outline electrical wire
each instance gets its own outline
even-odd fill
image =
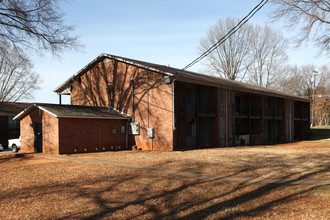
[[[213,45],[207,50],[197,58],[182,69],[181,68],[182,71],[187,69],[191,67],[207,56],[223,43],[235,33],[246,23],[265,5],[268,1],[269,0],[262,0],[259,4],[252,9],[243,19],[241,19],[239,23],[234,27],[224,36],[220,39]]]

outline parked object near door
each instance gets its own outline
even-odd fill
[[[4,148],[0,143],[0,152],[4,150]]]
[[[9,139],[8,142],[8,148],[11,149],[12,152],[15,153],[19,151],[21,147],[21,137],[20,137],[16,139]]]

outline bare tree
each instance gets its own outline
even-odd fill
[[[250,50],[249,43],[251,40],[251,35],[253,27],[249,24],[245,24],[238,31],[222,44],[207,57],[206,62],[207,67],[213,74],[218,75],[224,78],[232,80],[243,79],[246,72],[251,63],[251,60],[249,56]],[[216,25],[212,26],[207,33],[207,36],[200,41],[200,45],[198,49],[200,53],[202,53],[212,46],[235,26],[240,20],[233,18],[228,18],[225,20],[219,20]]]
[[[267,26],[263,27],[256,25],[246,24],[226,41],[214,50],[207,58],[206,66],[211,72],[227,79],[236,80],[244,80],[244,76],[248,76],[245,81],[261,86],[270,87],[274,81],[277,81],[281,73],[280,70],[287,59],[286,50],[288,44],[281,33],[273,30]],[[238,19],[228,18],[225,21],[219,20],[217,24],[210,29],[207,34],[207,37],[202,39],[200,43],[199,52],[203,52],[209,48],[231,29],[231,28],[237,24]]]
[[[302,96],[308,98],[312,98],[313,88],[313,72],[316,68],[316,66],[312,65],[305,65],[300,67],[296,66],[287,66],[285,69],[286,77],[282,78],[280,82],[278,84],[278,88],[276,89],[283,91],[300,96]]]
[[[19,51],[19,56],[17,55],[17,51],[20,48],[13,49],[10,44],[5,42],[1,42],[0,47],[0,102],[5,101],[11,101],[15,102],[23,99],[25,100],[29,99],[33,97],[33,91],[39,88],[40,79],[39,81],[39,75],[32,71],[33,66],[30,60],[24,55],[23,51]]]
[[[76,49],[81,46],[78,42],[76,37],[70,36],[70,32],[74,29],[70,26],[63,25],[62,15],[59,11],[59,5],[62,0],[2,0],[0,3],[0,40],[3,41],[10,42],[14,48],[20,47],[23,49],[31,49],[40,52],[41,49],[49,51],[53,54],[57,55],[65,49]]]
[[[330,65],[324,65],[319,67],[312,65],[305,65],[300,67],[294,66],[290,66],[286,68],[286,72],[287,76],[280,81],[277,86],[277,89],[288,93],[297,95],[302,96],[306,98],[313,99],[313,75],[313,71],[318,71],[315,80],[315,124],[324,124],[328,122],[330,118],[330,80],[329,82],[330,74],[330,69],[327,67]]]
[[[285,18],[287,22],[286,25],[290,28],[295,28],[300,27],[300,31],[297,35],[297,46],[301,45],[301,43],[311,38],[319,48],[321,52],[330,53],[330,18],[329,14],[330,10],[330,4],[328,0],[272,0],[272,2],[276,7],[272,15],[273,20],[278,20],[282,18]]]
[[[316,94],[323,93],[320,91],[330,86],[330,82],[329,79],[330,75],[330,71],[326,64],[319,67],[312,65],[304,65],[300,67],[294,66],[290,66],[286,67],[285,74],[286,72],[286,77],[281,80],[278,85],[279,85],[278,89],[286,92],[312,99],[313,89],[313,71],[319,71],[316,77],[315,84]]]
[[[318,75],[319,80],[316,82],[318,82],[318,86],[316,87],[315,106],[315,123],[319,125],[324,125],[330,122],[330,74],[330,70],[328,66],[324,65],[319,68],[319,74],[321,75]]]
[[[282,77],[282,66],[287,62],[286,48],[288,47],[288,43],[281,33],[273,30],[267,26],[263,27],[255,24],[253,31],[253,35],[250,46],[251,56],[253,58],[253,62],[250,68],[248,73],[249,77],[249,81],[257,85],[267,87],[271,87],[278,79]]]

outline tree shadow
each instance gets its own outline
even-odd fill
[[[231,219],[238,217],[248,217],[261,215],[271,210],[271,208],[292,201],[298,196],[325,186],[318,185],[305,187],[301,190],[289,192],[279,197],[264,199],[256,205],[252,205],[256,199],[261,199],[270,194],[303,180],[312,178],[318,175],[329,172],[329,166],[301,175],[294,173],[281,177],[287,180],[277,183],[253,183],[248,181],[239,183],[224,183],[223,179],[234,176],[243,175],[254,168],[243,168],[232,174],[216,179],[193,178],[157,173],[156,169],[174,161],[165,161],[152,166],[153,172],[142,170],[130,170],[119,168],[115,174],[107,174],[97,175],[98,168],[85,168],[90,172],[96,172],[91,176],[79,176],[75,179],[64,182],[57,181],[37,184],[35,186],[2,192],[0,198],[4,202],[8,199],[19,199],[23,201],[27,199],[36,201],[48,195],[57,195],[68,194],[68,203],[73,203],[78,207],[69,213],[56,213],[57,219],[70,219],[74,218],[85,219],[92,219],[115,218],[121,216],[127,218],[174,219],[200,219],[204,218]],[[210,164],[202,162],[196,162],[193,166],[182,169],[179,172],[188,172],[205,169]],[[87,205],[74,202],[82,200],[89,200]],[[98,207],[91,210],[85,208],[89,206]],[[237,210],[242,204],[246,208]],[[83,188],[86,184],[93,187]],[[249,179],[253,181],[259,177]]]
[[[71,99],[71,103],[75,105],[102,106],[110,106],[135,118],[135,121],[140,123],[140,137],[131,135],[129,137],[129,145],[132,146],[138,144],[143,145],[147,145],[146,149],[151,149],[151,139],[143,138],[141,136],[147,136],[147,130],[148,126],[158,127],[160,131],[165,127],[161,121],[165,114],[172,113],[173,109],[168,109],[168,99],[172,100],[172,94],[168,94],[163,88],[171,88],[171,85],[167,85],[163,83],[163,79],[161,75],[153,73],[152,71],[143,69],[132,65],[116,61],[105,61],[97,64],[90,69],[84,74],[76,77],[71,84],[72,88]],[[168,137],[163,134],[159,131],[153,140],[155,145],[160,146],[166,145],[167,147],[172,145],[172,141],[168,141]],[[166,99],[162,97],[156,100],[148,97],[159,93],[167,94]],[[172,127],[167,126],[166,129],[172,132]],[[151,124],[147,123],[147,116]],[[134,108],[133,105],[133,96],[134,98]]]

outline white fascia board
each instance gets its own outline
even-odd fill
[[[23,115],[26,113],[27,113],[34,107],[36,107],[36,104],[32,104],[29,106],[14,117],[13,120],[17,120],[18,119]]]
[[[42,110],[55,117],[57,118],[59,117],[55,114],[46,109],[41,106],[37,106],[38,108]]]
[[[110,106],[106,106],[113,110],[117,112],[126,117],[132,117],[130,115],[119,110]]]

